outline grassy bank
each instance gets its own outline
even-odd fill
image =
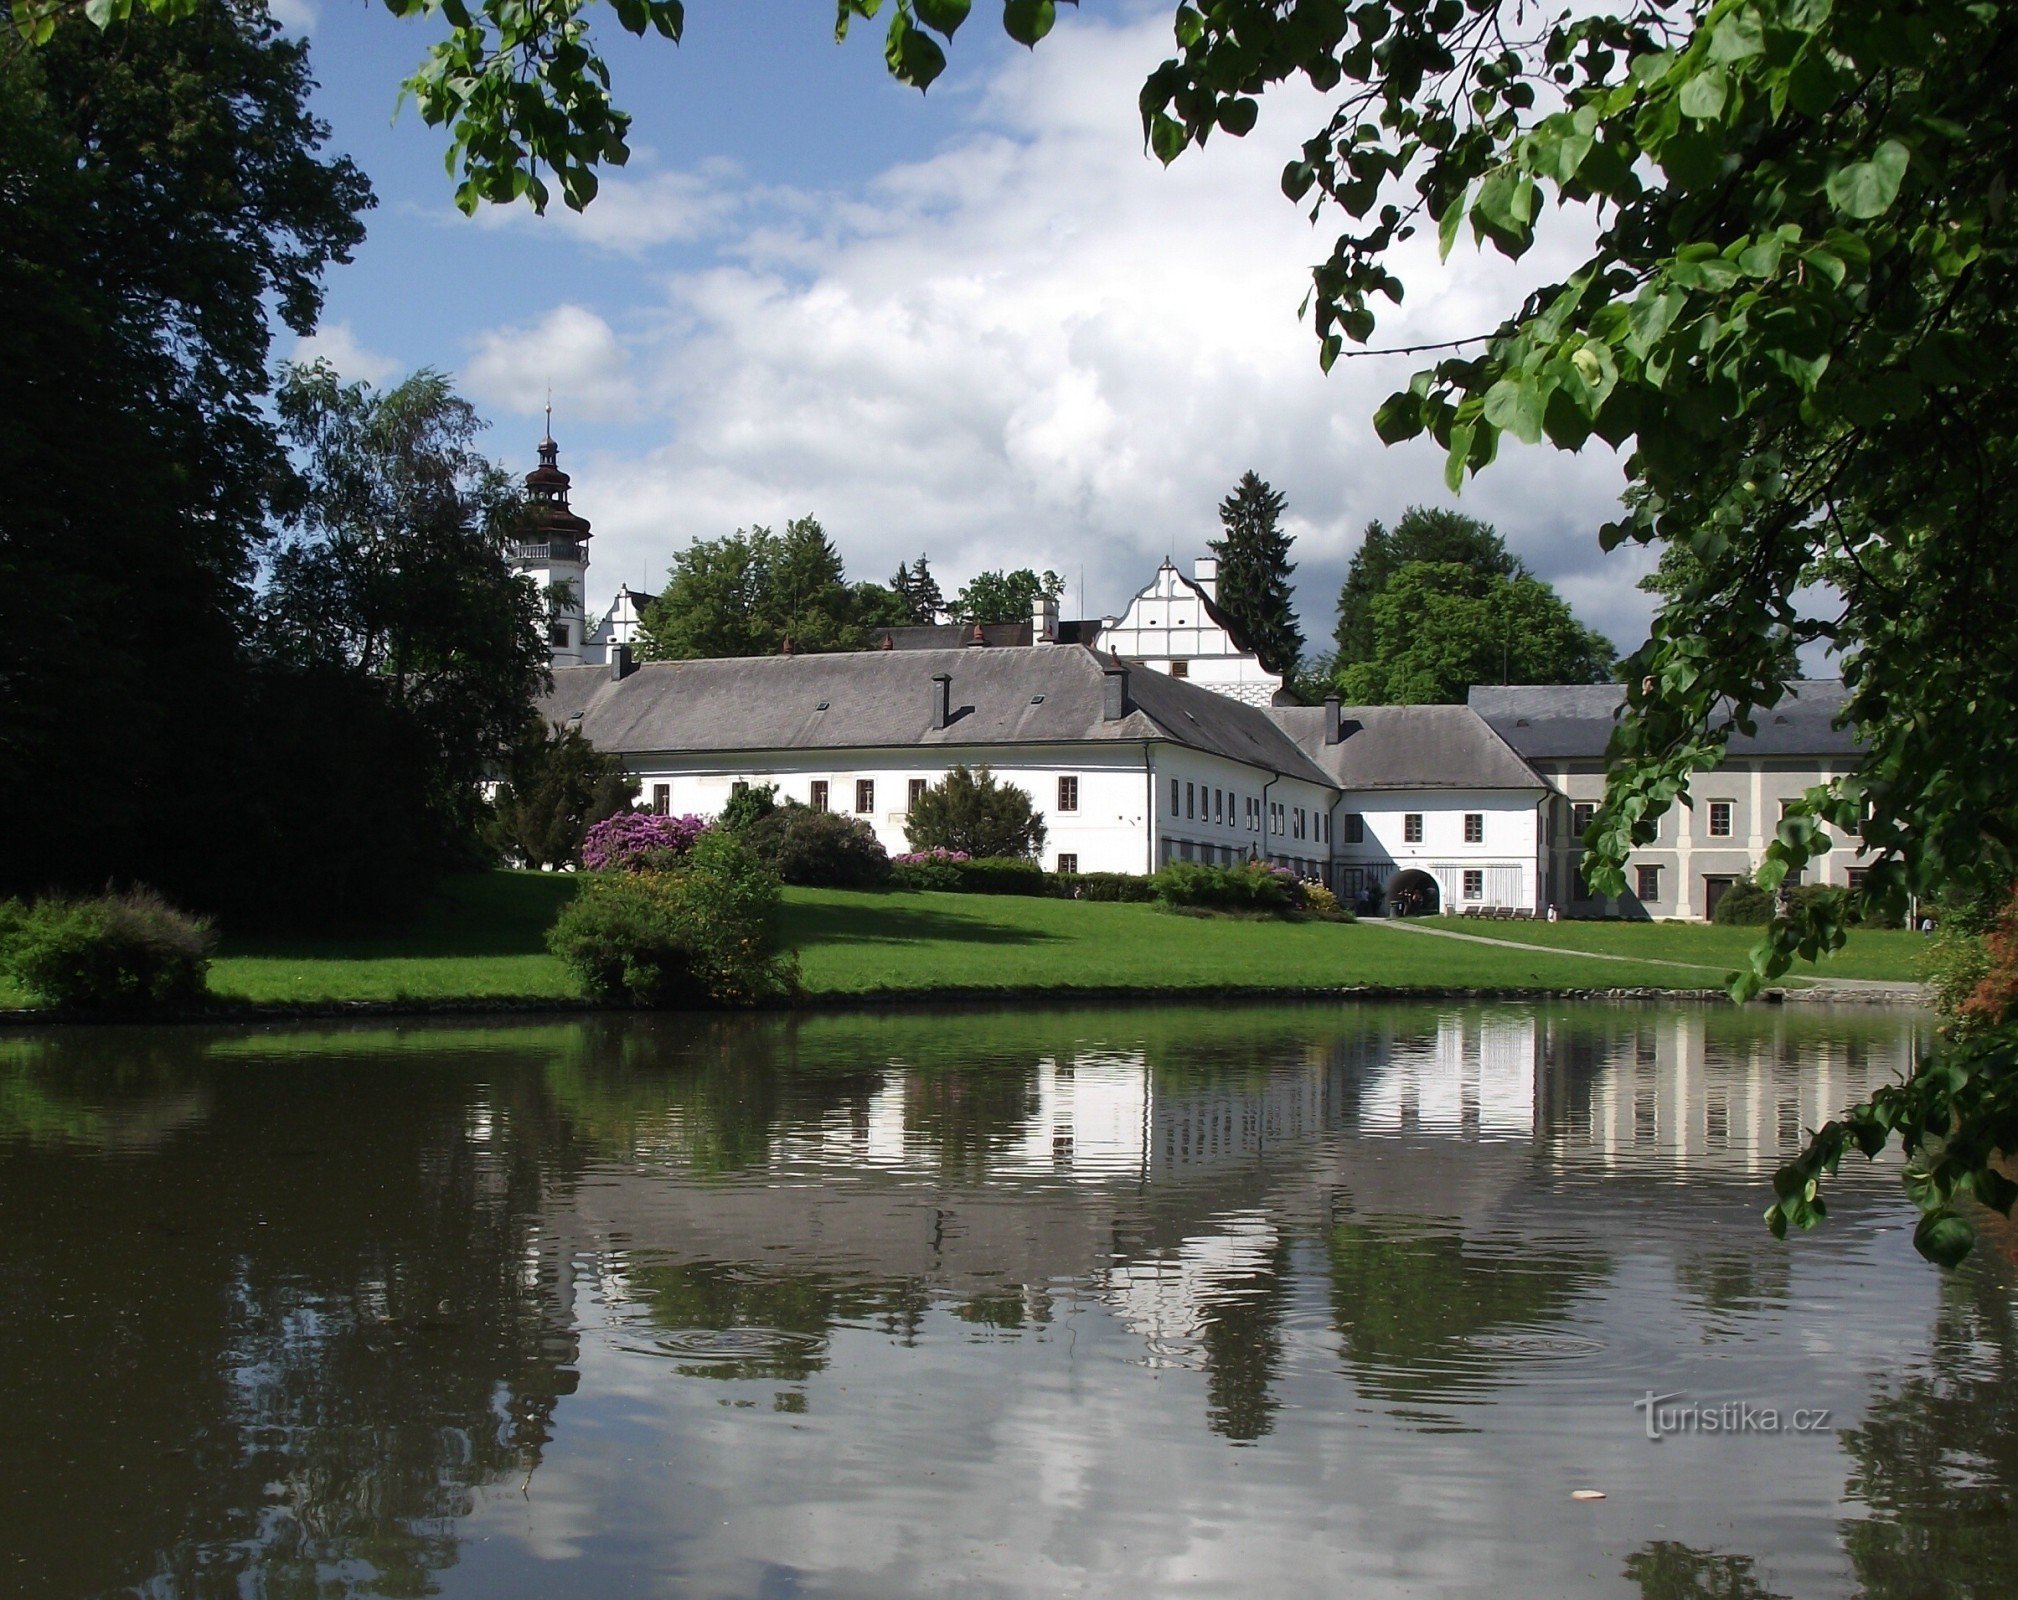
[[[1171,916],[1149,906],[932,893],[864,893],[794,889],[786,891],[786,937],[799,953],[806,989],[813,998],[926,993],[1130,991],[1147,995],[1266,988],[1552,989],[1717,987],[1753,942],[1749,930],[1623,923],[1489,924],[1442,918],[1430,924],[1524,946],[1518,950],[1431,937],[1369,924],[1251,922]],[[212,989],[224,1001],[262,1004],[324,1004],[340,1002],[567,1001],[580,997],[567,971],[545,951],[544,932],[576,886],[564,876],[502,872],[455,879],[420,919],[397,929],[316,939],[226,939],[212,970]],[[1860,932],[1823,974],[1908,982],[1916,980],[1922,942],[1912,933]],[[26,1003],[0,984],[0,1006]],[[1586,951],[1630,958],[1594,962]]]

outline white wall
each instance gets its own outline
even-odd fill
[[[1256,657],[1241,650],[1236,641],[1211,618],[1197,588],[1166,563],[1120,617],[1102,627],[1100,647],[1169,675],[1181,661],[1187,681],[1246,703],[1267,707],[1284,685],[1280,676],[1266,672]]]
[[[1192,860],[1220,866],[1255,856],[1290,865],[1305,873],[1321,875],[1330,852],[1326,820],[1336,793],[1329,787],[1170,743],[1152,747],[1156,785],[1156,865],[1172,860]],[[1269,825],[1275,805],[1284,809]],[[1303,814],[1299,833],[1297,810]]]
[[[1384,891],[1400,871],[1421,870],[1437,881],[1442,911],[1461,911],[1465,905],[1508,906],[1538,910],[1544,906],[1538,869],[1541,839],[1538,814],[1544,791],[1423,789],[1384,791],[1346,791],[1339,803],[1338,843],[1335,854],[1339,869],[1359,869],[1378,876],[1377,887]],[[1346,844],[1346,815],[1356,812],[1363,818],[1364,840],[1359,844]],[[1465,841],[1465,820],[1468,813],[1482,818],[1484,838],[1478,844]],[[1406,817],[1420,814],[1424,825],[1421,843],[1410,843],[1406,837]],[[1467,870],[1482,873],[1480,894],[1466,897],[1464,875]]]

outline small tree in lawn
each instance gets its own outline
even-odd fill
[[[927,788],[913,804],[905,829],[913,850],[965,851],[970,857],[1036,857],[1046,840],[1046,826],[1027,791],[999,782],[985,765],[973,770],[963,765],[952,768],[940,782]]]
[[[638,782],[627,774],[619,757],[596,749],[576,728],[543,729],[533,724],[508,756],[504,778],[495,797],[487,836],[495,849],[534,868],[578,865],[584,836],[592,825],[629,808],[638,794]]]

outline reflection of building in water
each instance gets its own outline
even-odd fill
[[[1365,1132],[1448,1131],[1487,1136],[1528,1135],[1534,1128],[1539,1026],[1535,1012],[1467,1012],[1439,1016],[1433,1035],[1395,1040],[1382,1068],[1361,1088],[1357,1122]]]
[[[1150,1365],[1195,1364],[1183,1361],[1179,1351],[1189,1345],[1206,1319],[1204,1309],[1225,1298],[1230,1292],[1272,1270],[1280,1242],[1279,1228],[1266,1212],[1248,1209],[1213,1220],[1212,1231],[1187,1236],[1170,1252],[1117,1262],[1106,1274],[1103,1296],[1124,1324],[1146,1341]]]

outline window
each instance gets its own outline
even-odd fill
[[[1655,865],[1639,865],[1636,870],[1636,890],[1638,898],[1643,902],[1658,902],[1660,898],[1660,868]]]
[[[1180,814],[1180,789],[1179,780],[1173,777],[1170,781],[1170,810],[1173,818]]]
[[[1187,819],[1194,819],[1196,814],[1195,807],[1195,787],[1193,783],[1187,782],[1185,786],[1185,815]]]
[[[1730,837],[1732,833],[1732,821],[1733,803],[1726,800],[1714,800],[1709,803],[1708,834],[1713,837]]]
[[[1579,838],[1587,832],[1592,822],[1596,808],[1595,802],[1579,802],[1572,805],[1571,834]]]
[[[1057,810],[1061,812],[1077,812],[1079,804],[1079,780],[1075,775],[1060,776],[1057,781]],[[1077,870],[1060,868],[1060,870]]]
[[[828,780],[812,780],[810,788],[810,808],[823,813],[829,809],[829,800],[830,786]]]
[[[1056,870],[1060,873],[1069,874],[1076,874],[1079,870],[1079,861],[1076,853],[1059,853]]]
[[[568,626],[564,623],[554,623],[549,625],[549,640],[550,646],[564,648],[568,647],[570,643]]]
[[[1464,818],[1464,841],[1468,844],[1482,844],[1484,840],[1484,818],[1482,813],[1465,813]]]
[[[653,784],[652,795],[652,809],[654,814],[662,816],[668,815],[670,811],[670,784]]]
[[[1181,660],[1174,660],[1171,665],[1171,676],[1182,679],[1188,677],[1188,662]]]
[[[908,783],[908,807],[914,809],[926,793],[928,786],[928,781],[921,778],[911,778]]]
[[[1404,818],[1404,843],[1421,844],[1424,838],[1423,815],[1419,813],[1405,813]]]
[[[1222,823],[1224,819],[1224,792],[1216,787],[1213,791],[1213,819],[1215,823]]]
[[[1867,877],[1868,868],[1847,868],[1847,886],[1852,893],[1860,892],[1863,888]]]
[[[731,787],[732,796],[746,793],[750,786],[747,780],[732,780]]]
[[[856,813],[865,815],[873,812],[875,803],[875,780],[858,779],[856,784],[855,809]]]
[[[1363,813],[1347,813],[1343,819],[1343,842],[1350,845],[1364,844],[1365,830]]]
[[[1466,869],[1463,873],[1462,893],[1465,900],[1481,900],[1483,896],[1483,881],[1484,875],[1482,869]]]

